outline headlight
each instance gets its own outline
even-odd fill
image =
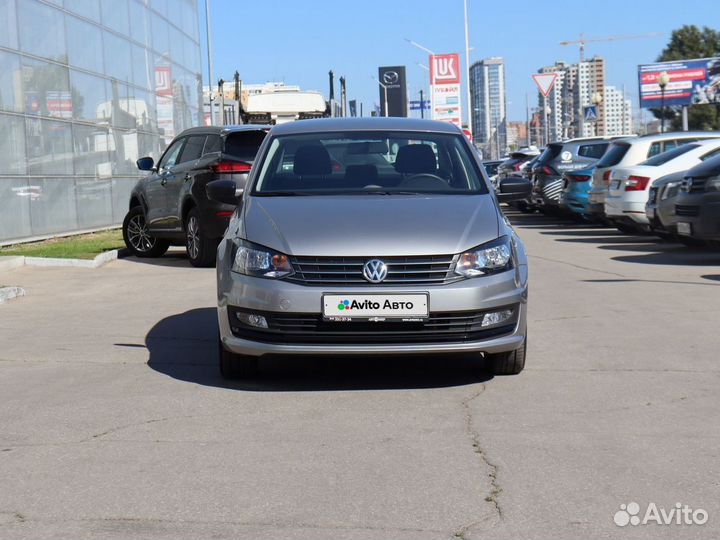
[[[501,272],[513,268],[513,250],[509,236],[503,236],[493,241],[461,254],[456,265],[455,273],[465,277],[473,277]]]
[[[287,255],[248,242],[243,240],[238,240],[236,243],[235,253],[232,266],[232,271],[251,276],[269,278],[280,278],[293,274],[294,271]]]

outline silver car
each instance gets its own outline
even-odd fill
[[[528,269],[524,246],[504,216],[491,187],[479,159],[459,129],[451,124],[411,119],[361,118],[299,121],[274,127],[265,139],[246,184],[239,187],[231,181],[219,180],[208,184],[207,194],[218,202],[240,202],[217,252],[217,284],[220,370],[224,377],[252,376],[262,355],[342,355],[476,353],[495,374],[518,374],[525,364]],[[512,195],[523,198],[530,192]]]

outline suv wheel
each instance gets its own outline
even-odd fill
[[[188,214],[185,225],[187,253],[190,261],[193,266],[200,267],[209,267],[214,265],[216,257],[217,245],[217,240],[205,237],[200,226],[200,214],[197,208],[192,208]]]
[[[257,374],[259,366],[259,361],[258,357],[235,354],[225,350],[219,337],[218,338],[219,369],[222,377],[226,379],[248,378]]]
[[[158,239],[150,234],[147,226],[143,209],[139,206],[135,206],[129,211],[124,220],[122,229],[124,242],[129,251],[134,255],[140,257],[158,257],[164,254],[167,250],[169,246],[169,242]]]
[[[490,354],[485,354],[485,359],[488,367],[492,374],[497,375],[515,375],[520,373],[524,369],[527,344],[527,336],[521,348],[509,352]]]

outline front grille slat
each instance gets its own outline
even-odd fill
[[[699,206],[691,205],[675,205],[675,214],[678,216],[694,217],[699,215],[699,210],[700,210]]]
[[[364,264],[375,257],[322,257],[292,256],[291,261],[296,271],[294,275],[285,278],[292,282],[314,286],[327,285],[360,284],[373,285],[364,278],[362,272]],[[453,271],[457,256],[449,255],[423,255],[419,256],[407,256],[377,257],[387,265],[389,275],[381,284],[438,284],[449,283],[457,280],[461,277],[454,275]]]

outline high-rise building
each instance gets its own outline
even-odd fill
[[[476,144],[483,147],[485,155],[496,157],[504,155],[507,147],[505,81],[505,71],[504,60],[498,56],[476,62],[470,67],[470,86],[472,110],[471,109],[474,140]]]
[[[597,56],[589,60],[576,64],[567,64],[563,62],[557,62],[553,65],[540,68],[537,73],[553,73],[557,75],[555,84],[545,101],[542,95],[538,91],[538,108],[541,112],[546,103],[549,110],[548,118],[549,136],[550,141],[578,137],[592,136],[598,133],[604,133],[606,123],[604,105],[605,73],[605,60]],[[585,121],[585,108],[594,104],[593,99],[594,94],[599,94],[601,100],[598,106],[598,118],[594,122]]]
[[[624,96],[624,92],[613,86],[605,86],[603,107],[605,115],[605,131],[600,133],[604,135],[611,136],[627,135],[633,133],[632,112],[632,101]]]
[[[202,112],[201,62],[197,1],[191,0],[152,2],[141,0],[84,1],[0,0],[0,133],[0,242],[120,225],[127,210],[130,191],[140,175],[134,163],[142,155],[158,159],[167,143],[183,129],[200,124]]]

